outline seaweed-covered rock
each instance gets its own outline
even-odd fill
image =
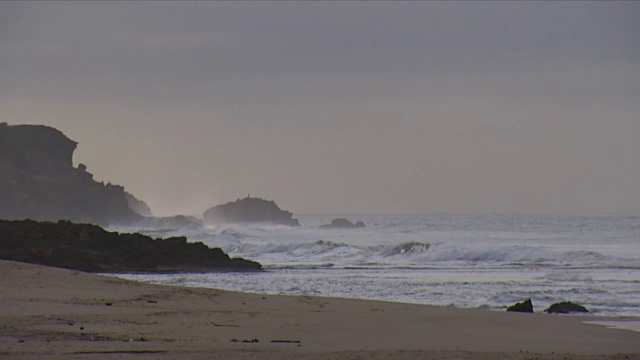
[[[519,312],[532,313],[534,312],[532,303],[531,299],[527,299],[522,302],[519,302],[507,308],[507,311],[512,312]]]
[[[210,248],[200,242],[189,243],[185,237],[175,237],[164,239],[156,239],[140,234],[109,232],[96,225],[72,223],[68,221],[50,222],[38,222],[30,220],[18,221],[0,220],[0,259],[25,262],[93,272],[128,272],[132,271],[157,272],[235,270],[261,270],[261,264],[243,259],[232,259],[219,248]]]
[[[365,224],[361,221],[356,222],[355,224],[348,220],[343,218],[335,218],[337,219],[333,219],[331,223],[326,225],[322,225],[319,227],[324,228],[336,228],[345,229],[360,228],[365,227]]]
[[[549,308],[543,310],[548,313],[566,314],[575,313],[588,313],[588,310],[584,306],[574,303],[568,301],[557,303],[552,304]]]
[[[266,222],[291,226],[301,226],[296,218],[292,218],[293,214],[288,211],[280,209],[275,202],[248,196],[245,198],[213,207],[204,212],[203,217],[205,225],[214,225],[226,223],[245,223]]]

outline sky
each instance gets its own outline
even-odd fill
[[[212,206],[250,195],[270,199],[296,214],[478,213],[640,212],[640,2],[207,2],[24,2],[2,1],[0,13],[0,123],[53,125],[78,143],[73,162],[85,164],[96,180],[118,184],[145,201],[156,215],[199,214]]]

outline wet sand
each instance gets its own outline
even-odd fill
[[[0,260],[0,358],[21,359],[327,359],[640,359],[640,332],[609,328],[584,322],[619,320],[600,317],[513,313],[359,300],[298,296],[261,295],[206,289],[153,285],[75,271]]]

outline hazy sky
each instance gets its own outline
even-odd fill
[[[156,215],[199,214],[211,206],[250,194],[274,200],[283,208],[299,213],[557,212],[601,212],[640,211],[640,2],[142,2],[0,2],[0,122],[53,125],[79,143],[73,163],[84,163],[97,179],[119,184],[148,203]]]

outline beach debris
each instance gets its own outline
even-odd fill
[[[212,324],[216,327],[240,327],[239,325],[229,324],[218,324],[213,322],[210,324]]]
[[[149,341],[146,338],[142,337],[138,338],[135,338],[137,339],[131,338],[127,340],[122,341],[124,342],[144,342]]]
[[[147,303],[157,304],[158,302],[159,301],[153,300],[147,300]]]
[[[82,333],[80,334],[82,340],[86,340],[96,342],[117,341],[109,337],[104,336],[100,336],[93,334],[88,334]],[[85,337],[88,335],[88,338]]]
[[[533,307],[531,299],[527,299],[525,300],[517,303],[509,307],[508,307],[506,311],[511,312],[519,312],[530,313],[534,313]]]
[[[234,338],[229,342],[233,342],[250,343],[259,343],[259,340],[256,338],[255,338],[248,340],[244,340],[240,341],[240,340]]]
[[[551,313],[563,314],[578,313],[587,313],[589,312],[584,306],[574,303],[567,301],[556,303],[552,304],[549,308],[545,309],[544,312]]]
[[[106,302],[105,305],[108,306],[112,306],[112,303],[108,302]]]
[[[272,340],[269,342],[274,343],[290,343],[299,344],[302,342],[299,340]]]

